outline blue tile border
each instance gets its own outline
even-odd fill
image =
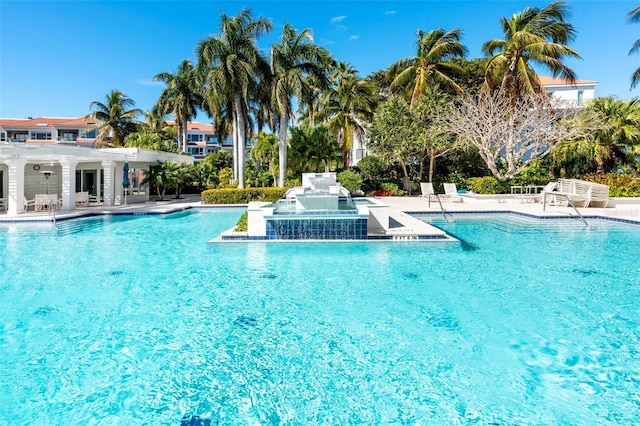
[[[572,215],[540,216],[533,214],[514,211],[498,211],[492,210],[490,211],[469,211],[457,212],[447,211],[447,213],[453,216],[458,215],[462,216],[469,215],[511,215],[524,217],[541,220],[571,219],[574,220],[579,219],[579,216]],[[640,220],[627,219],[598,215],[581,215],[585,219],[592,219],[616,222],[640,226]],[[442,212],[435,212],[431,211],[427,212],[419,211],[407,211],[404,213],[414,216],[442,216]]]

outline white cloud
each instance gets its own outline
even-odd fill
[[[344,15],[342,16],[338,16],[334,17],[331,19],[331,23],[335,23],[342,22],[348,16]]]
[[[143,86],[162,86],[165,84],[164,83],[159,81],[155,81],[148,79],[139,78],[136,81],[137,84]]]
[[[324,39],[320,39],[318,43],[321,45],[326,46],[335,44],[335,41]]]
[[[395,15],[397,12],[394,10],[388,10],[390,11],[386,11],[385,14],[386,15]]]
[[[350,41],[359,39],[359,35],[351,35],[348,39],[349,41],[350,39]]]

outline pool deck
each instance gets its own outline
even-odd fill
[[[542,218],[556,218],[577,217],[573,208],[548,205],[544,211],[542,203],[529,202],[509,195],[495,196],[470,195],[462,195],[462,202],[444,202],[442,205],[446,212],[453,214],[484,213],[513,213]],[[436,199],[432,199],[430,205],[426,198],[415,197],[379,197],[378,199],[390,206],[390,229],[385,232],[381,231],[370,234],[379,237],[390,236],[394,239],[411,239],[416,236],[437,237],[444,233],[440,230],[415,218],[411,214],[419,213],[432,214],[443,214]],[[55,212],[56,221],[98,215],[146,215],[175,213],[196,207],[233,207],[228,205],[222,206],[202,205],[199,195],[187,195],[178,200],[170,198],[164,201],[117,206],[95,206],[85,207],[69,212]],[[602,218],[621,221],[640,225],[640,198],[630,198],[626,199],[611,199],[607,208],[577,208],[584,218]],[[12,217],[4,213],[0,213],[0,222],[53,222],[52,216],[46,212],[30,212]],[[235,207],[245,207],[241,205]]]

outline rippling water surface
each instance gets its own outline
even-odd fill
[[[460,243],[238,243],[211,245],[207,241],[235,224],[242,209],[195,211],[167,216],[95,218],[61,223],[57,234],[48,226],[0,225],[0,424],[347,424],[630,424],[640,419],[640,228],[592,220],[588,229],[576,221],[538,221],[511,216],[463,217],[450,224],[426,216],[422,218],[460,238]]]

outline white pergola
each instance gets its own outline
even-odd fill
[[[48,179],[52,175],[56,175],[56,186],[55,191],[62,195],[62,211],[75,211],[76,171],[85,168],[104,171],[97,174],[97,188],[105,206],[112,206],[119,203],[123,189],[123,166],[126,161],[132,168],[145,169],[164,161],[179,163],[193,164],[194,160],[192,156],[134,148],[118,148],[96,149],[57,144],[47,145],[32,145],[21,143],[0,144],[0,171],[4,172],[3,189],[7,203],[7,215],[16,215],[24,213],[24,200],[28,191],[34,191],[30,186],[43,175]],[[146,196],[147,201],[149,196],[147,191]]]

